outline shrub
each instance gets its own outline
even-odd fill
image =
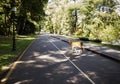
[[[78,39],[85,41],[89,41],[89,39],[85,37],[82,37]]]
[[[90,41],[93,41],[91,42],[101,43],[103,41],[99,39],[95,39]]]

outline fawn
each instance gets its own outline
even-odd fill
[[[76,47],[81,49],[83,53],[83,43],[81,42],[73,42],[72,39],[69,39],[69,44],[71,45],[73,52]]]

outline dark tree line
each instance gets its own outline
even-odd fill
[[[44,8],[46,5],[48,1],[49,0],[15,0],[16,4],[16,6],[17,10],[15,14],[15,18],[14,22],[15,20],[16,29],[17,33],[21,35],[22,34],[32,34],[30,33],[34,34],[37,29],[36,29],[37,27],[36,26],[43,18],[41,18],[45,15],[44,10]],[[11,11],[11,4],[10,4],[12,0],[0,0],[0,35],[8,36],[12,34],[12,26]]]

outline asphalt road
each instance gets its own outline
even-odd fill
[[[25,53],[13,71],[6,83],[7,84],[120,84],[120,65],[119,63],[109,59],[93,53],[89,51],[85,50],[84,51],[80,56],[73,56],[71,52],[71,48],[69,44],[66,43],[54,38],[49,35],[40,35],[33,43]]]

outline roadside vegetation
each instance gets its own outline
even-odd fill
[[[12,48],[12,39],[10,37],[0,38],[1,39],[0,42],[0,72],[1,72],[5,69],[7,68],[5,68],[7,64],[7,67],[9,65],[15,61],[19,56],[28,46],[36,37],[36,35],[18,35],[16,41],[16,47],[17,47],[16,51],[13,51]]]
[[[100,40],[103,42],[108,42],[112,44],[116,43],[117,42],[120,46],[120,15],[118,11],[117,10],[119,9],[120,1],[116,0],[60,0],[62,1],[56,0],[54,0],[50,2],[49,3],[46,10],[46,15],[47,13],[46,19],[44,23],[45,26],[44,27],[45,30],[51,33],[57,34],[70,35],[74,35],[75,37],[82,38],[87,38],[91,40]]]
[[[19,56],[31,42],[32,41],[36,38],[36,32],[40,32],[42,27],[42,22],[44,19],[45,13],[44,8],[45,8],[48,1],[49,0],[0,0],[0,74],[4,68],[5,70],[5,66],[12,64]],[[15,35],[16,41],[16,46],[18,48],[14,51],[12,51],[12,38],[14,34],[14,31],[17,34]],[[17,9],[16,11],[12,11],[13,9]]]

